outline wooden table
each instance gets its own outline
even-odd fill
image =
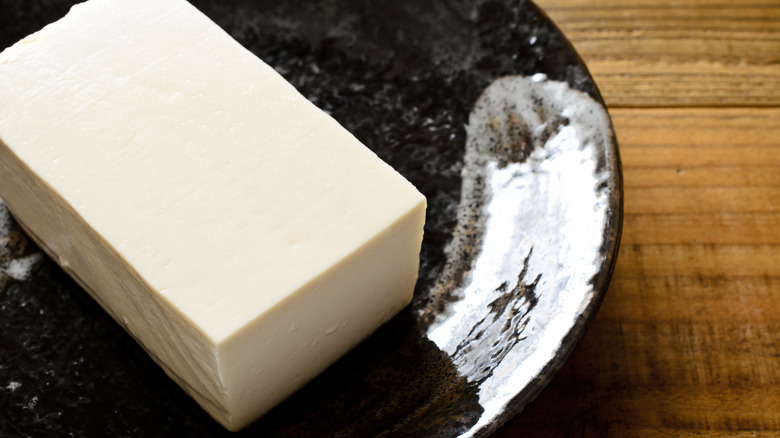
[[[625,201],[624,233],[615,274],[600,312],[565,367],[536,401],[500,433],[499,437],[639,436],[648,437],[680,436],[757,437],[780,436],[780,0],[536,0],[569,38],[589,67],[610,109],[623,158]]]

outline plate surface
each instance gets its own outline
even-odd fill
[[[530,1],[255,1],[193,0],[194,4],[291,82],[415,184],[428,198],[429,208],[421,258],[421,273],[412,305],[331,368],[270,413],[238,434],[256,436],[487,436],[523,409],[541,390],[562,365],[599,307],[614,267],[622,220],[622,194],[619,156],[610,121],[591,76],[564,37]],[[229,435],[178,388],[127,334],[66,275],[28,240],[11,220],[2,231],[0,315],[0,435],[158,435],[196,436]],[[5,47],[64,15],[72,2],[52,0],[1,0],[0,47]],[[28,279],[12,268],[40,259]]]

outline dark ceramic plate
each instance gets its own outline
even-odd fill
[[[195,5],[267,62],[414,183],[430,200],[419,279],[413,304],[305,388],[241,433],[253,436],[487,436],[516,414],[540,392],[562,365],[599,307],[615,262],[621,227],[621,181],[618,152],[611,126],[597,89],[580,59],[556,27],[529,1],[456,0],[417,1],[257,1],[195,0]],[[101,436],[200,436],[228,435],[179,389],[128,335],[10,222],[4,226],[1,267],[5,273],[0,300],[0,436],[48,435]],[[69,0],[1,0],[0,46],[4,47],[65,14]],[[26,280],[13,268],[38,258],[42,260]]]

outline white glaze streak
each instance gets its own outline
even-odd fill
[[[453,242],[447,250],[448,262],[463,256],[465,245],[476,245],[478,249],[469,272],[449,294],[458,298],[440,314],[428,331],[428,337],[452,358],[455,365],[464,376],[480,380],[479,400],[485,411],[465,436],[469,436],[493,422],[517,393],[531,382],[555,356],[562,342],[593,297],[592,279],[599,271],[604,261],[599,255],[609,207],[607,186],[608,169],[599,169],[612,142],[610,118],[602,106],[585,94],[569,88],[567,84],[548,80],[542,74],[531,77],[506,77],[495,80],[477,101],[469,119],[461,205],[479,205],[487,219],[477,229],[481,243],[458,235],[469,228],[470,214],[461,214]],[[509,309],[496,310],[495,301],[511,290],[531,290],[534,295],[515,296]],[[506,278],[515,278],[527,256],[527,270],[523,277],[501,288]],[[501,156],[513,146],[525,150],[526,155]],[[508,345],[508,351],[493,351],[491,345]],[[512,318],[525,318],[505,325]],[[453,276],[445,271],[442,278]],[[475,326],[481,332],[475,337]],[[447,266],[460,266],[454,261]]]

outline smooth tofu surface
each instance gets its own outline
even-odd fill
[[[330,117],[311,104],[271,68],[241,46],[184,0],[91,0],[73,8],[67,16],[0,53],[0,195],[34,238],[104,306],[191,395],[226,427],[237,430],[275,405],[359,342],[408,303],[416,280],[426,201],[416,189]]]

